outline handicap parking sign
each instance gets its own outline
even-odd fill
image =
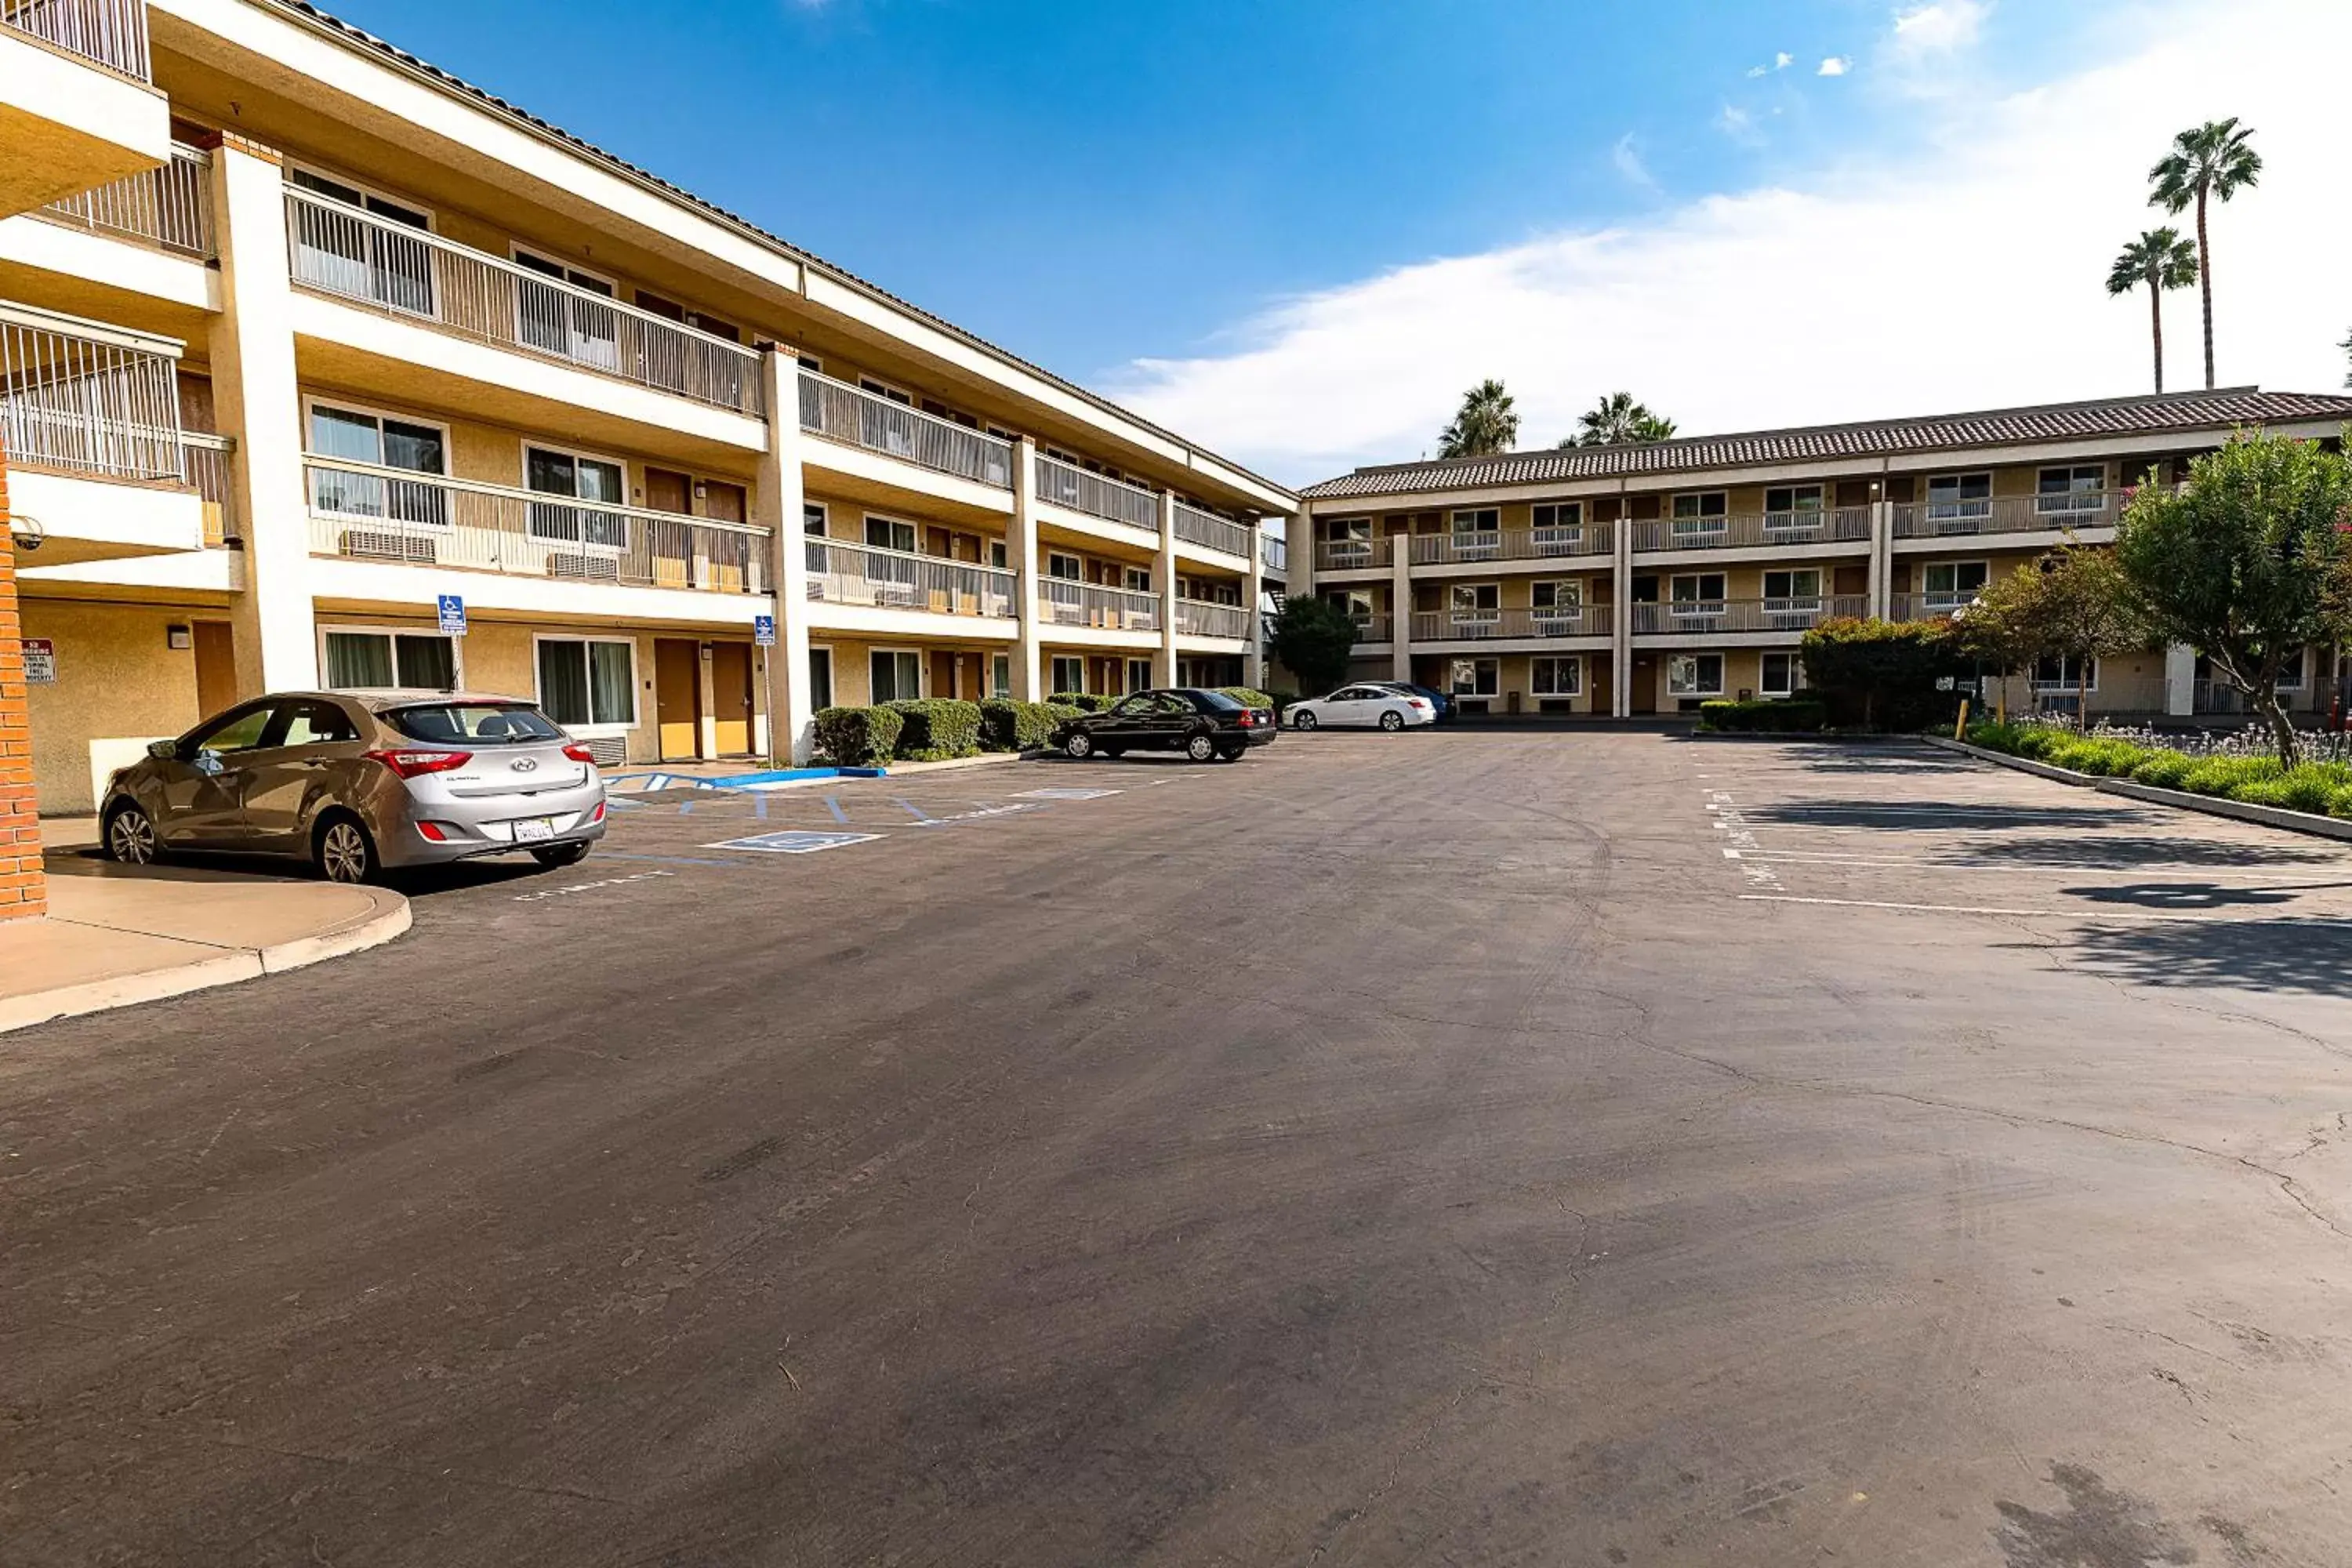
[[[755,645],[772,647],[776,643],[776,631],[774,616],[766,615],[755,616],[753,626]]]
[[[437,595],[438,626],[441,634],[453,637],[464,637],[467,632],[467,615],[462,596],[455,595]]]

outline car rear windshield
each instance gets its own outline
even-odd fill
[[[1222,692],[1213,690],[1197,690],[1192,694],[1198,705],[1205,710],[1223,711],[1234,711],[1242,710],[1245,705]]]
[[[384,719],[408,738],[430,744],[464,743],[480,745],[541,742],[562,740],[562,731],[534,708],[523,703],[441,702],[403,708],[383,714]]]

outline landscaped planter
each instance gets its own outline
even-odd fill
[[[2078,787],[2089,787],[2125,797],[2352,843],[2352,821],[2277,807],[2138,784],[2132,781],[2084,773],[1949,739],[1933,736],[1925,738],[1935,747],[1962,753]]]

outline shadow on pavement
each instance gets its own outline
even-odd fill
[[[1914,799],[1882,805],[1847,800],[1799,801],[1741,808],[1741,815],[1749,822],[1797,826],[1872,827],[1894,830],[1931,830],[1941,827],[1980,829],[2034,826],[2087,828],[2147,820],[2143,812],[2108,807],[2047,807]]]
[[[2063,894],[2090,901],[2157,910],[2209,910],[2227,907],[2292,902],[2294,891],[2255,888],[2233,888],[2208,882],[2148,883],[2068,888],[2059,889]]]
[[[2280,919],[2224,921],[2154,922],[2120,927],[2089,926],[2074,933],[2072,966],[2111,978],[2174,988],[2221,986],[2352,999],[2352,922],[2314,920]]]
[[[2003,841],[1973,847],[1966,852],[1970,860],[2059,868],[2125,869],[2153,863],[2254,867],[2328,862],[2341,859],[2340,853],[2285,844],[2255,846],[2201,839],[2171,840],[2147,837],[2102,836],[2078,838],[2032,838]]]

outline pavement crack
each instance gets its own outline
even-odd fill
[[[508,1493],[583,1500],[627,1509],[636,1506],[626,1500],[580,1489],[506,1481],[461,1474],[453,1469],[436,1469],[352,1456],[318,1453],[215,1436],[211,1441],[215,1447],[285,1458],[399,1475],[414,1479],[449,1483]]]

